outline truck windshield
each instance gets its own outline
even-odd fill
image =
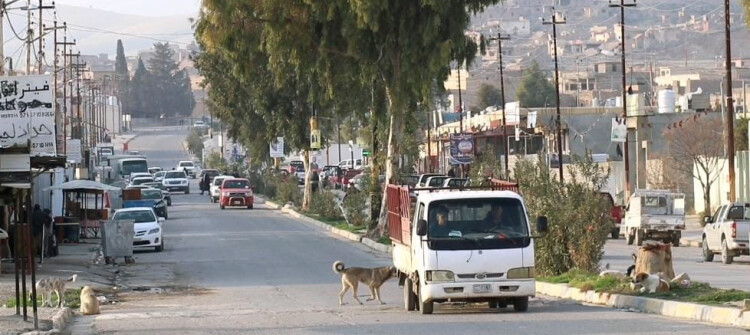
[[[433,202],[428,212],[428,237],[431,241],[432,249],[458,249],[522,247],[528,245],[529,229],[524,209],[519,199],[497,198],[480,198],[476,199],[455,199]]]
[[[145,190],[141,190],[141,198],[144,199],[157,200],[162,199],[162,194],[160,190],[147,190],[143,189]]]
[[[122,161],[121,164],[122,167],[120,172],[124,175],[129,175],[136,172],[143,172],[148,173],[148,168],[146,160],[131,160],[127,161]]]

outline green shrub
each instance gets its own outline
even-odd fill
[[[313,193],[311,198],[310,209],[309,211],[320,216],[320,218],[325,219],[331,220],[340,218],[341,216],[338,204],[336,200],[336,196],[331,191],[327,190],[321,190]]]
[[[204,147],[201,130],[197,128],[193,128],[187,138],[187,143],[189,151],[194,154],[199,156]]]
[[[592,162],[589,155],[588,159],[574,158],[574,164],[565,166],[567,180],[561,184],[558,176],[552,173],[541,158],[537,162],[517,161],[514,172],[531,219],[543,215],[548,217],[548,232],[545,237],[535,240],[537,273],[542,276],[558,275],[573,269],[579,269],[585,272],[594,273],[598,271],[599,262],[603,254],[602,250],[612,226],[609,214],[609,208],[605,201],[598,193],[607,180],[608,171],[604,171],[596,164]]]
[[[276,198],[282,205],[290,202],[297,206],[301,205],[302,194],[297,182],[293,178],[289,178],[285,181],[281,181],[278,185],[277,193]]]
[[[351,190],[345,197],[343,203],[343,208],[345,212],[345,217],[350,225],[357,226],[365,226],[369,221],[369,216],[367,213],[367,206],[366,202],[367,198],[367,193],[354,190]]]

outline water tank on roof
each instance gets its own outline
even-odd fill
[[[675,113],[676,95],[673,90],[660,90],[657,95],[658,105],[658,113],[661,114],[671,113]]]

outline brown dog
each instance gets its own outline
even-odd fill
[[[99,303],[92,288],[86,285],[81,291],[80,296],[80,310],[82,315],[91,315],[100,314],[100,310]]]
[[[371,296],[367,301],[377,300],[382,304],[386,304],[381,300],[380,293],[380,287],[389,279],[396,276],[397,272],[394,266],[373,268],[363,268],[359,267],[345,268],[344,263],[340,261],[333,262],[333,271],[338,274],[342,274],[342,289],[339,295],[339,304],[344,306],[343,297],[350,287],[353,292],[353,298],[362,306],[362,302],[358,299],[357,291],[359,282],[369,286],[371,292]]]

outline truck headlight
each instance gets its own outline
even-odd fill
[[[245,195],[245,196],[250,197],[248,196],[253,196],[253,192],[251,191],[250,192],[246,192]]]
[[[230,196],[230,193],[226,192],[222,192],[221,195],[221,196],[228,197]]]
[[[159,233],[160,229],[161,228],[156,228],[149,230],[148,235]]]
[[[454,281],[454,273],[451,271],[438,270],[436,271],[427,271],[426,274],[426,281],[437,281],[435,282],[444,281]]]
[[[506,278],[509,279],[521,279],[534,278],[535,276],[535,267],[523,267],[519,268],[515,268],[511,269],[507,272]]]

